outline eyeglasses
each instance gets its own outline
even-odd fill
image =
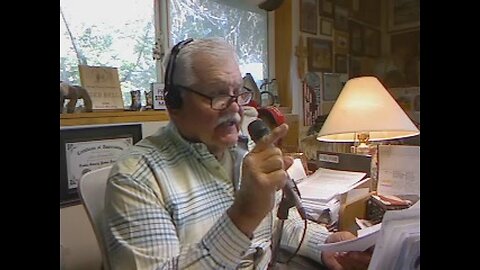
[[[223,95],[212,97],[204,94],[191,88],[179,85],[175,86],[209,99],[210,101],[211,108],[215,110],[223,110],[230,106],[234,101],[239,105],[247,105],[250,101],[252,97],[252,91],[246,87],[242,87],[245,91],[237,95]]]

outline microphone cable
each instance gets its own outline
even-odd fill
[[[286,264],[287,264],[296,256],[300,249],[301,245],[302,245],[306,235],[307,227],[307,219],[309,218],[305,218],[304,221],[304,227],[303,231],[302,236],[298,245],[296,249],[288,258],[285,262],[281,262],[279,263]],[[294,183],[295,191],[299,196],[301,199],[301,195],[299,190],[295,182],[296,181],[291,181]],[[307,216],[309,215],[306,212]],[[284,191],[281,192],[284,193]],[[283,193],[282,196],[284,195]]]

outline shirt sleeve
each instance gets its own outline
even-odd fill
[[[331,234],[325,227],[307,219],[307,231],[303,242],[298,253],[299,254],[310,258],[318,262],[322,263],[321,258],[321,252],[319,248],[319,244],[323,244],[328,236]],[[290,250],[296,250],[302,237],[305,226],[304,220],[302,220],[295,207],[292,207],[289,211],[289,217],[284,223],[283,232],[281,240],[281,246],[286,247]]]
[[[235,269],[250,246],[251,240],[239,230],[225,212],[207,232],[198,243],[183,244],[179,241],[173,219],[166,208],[161,194],[152,183],[153,173],[145,166],[129,166],[135,170],[130,169],[128,174],[122,167],[127,163],[123,162],[114,167],[107,185],[105,204],[105,223],[104,230],[109,259],[112,269]]]

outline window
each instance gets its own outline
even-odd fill
[[[258,8],[241,4],[248,1],[228,0],[170,0],[168,6],[170,31],[171,35],[169,38],[170,44],[174,44],[188,37],[196,38],[203,37],[225,37],[229,42],[235,46],[239,58],[241,74],[249,72],[257,82],[262,80],[268,77],[267,34],[267,12]]]
[[[157,71],[159,63],[153,59],[152,51],[155,45],[155,10],[160,11],[159,17],[168,18],[169,31],[166,23],[159,26],[161,32],[169,34],[168,38],[170,46],[187,37],[196,38],[214,36],[224,37],[235,46],[240,60],[240,69],[243,75],[248,72],[259,82],[268,77],[267,34],[267,12],[235,0],[165,0],[167,8],[154,8],[154,3],[160,1],[158,6],[165,6],[163,0],[60,0],[60,80],[73,84],[80,84],[78,64],[118,67],[125,108],[131,104],[130,90],[142,90],[142,103],[146,104],[143,91],[150,91],[150,84],[160,78],[163,82],[163,75]]]

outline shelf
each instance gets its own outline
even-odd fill
[[[60,126],[94,125],[103,124],[110,124],[132,122],[139,122],[162,121],[169,121],[168,111],[110,111],[108,112],[100,112],[80,113],[64,114],[66,113],[60,115]]]

